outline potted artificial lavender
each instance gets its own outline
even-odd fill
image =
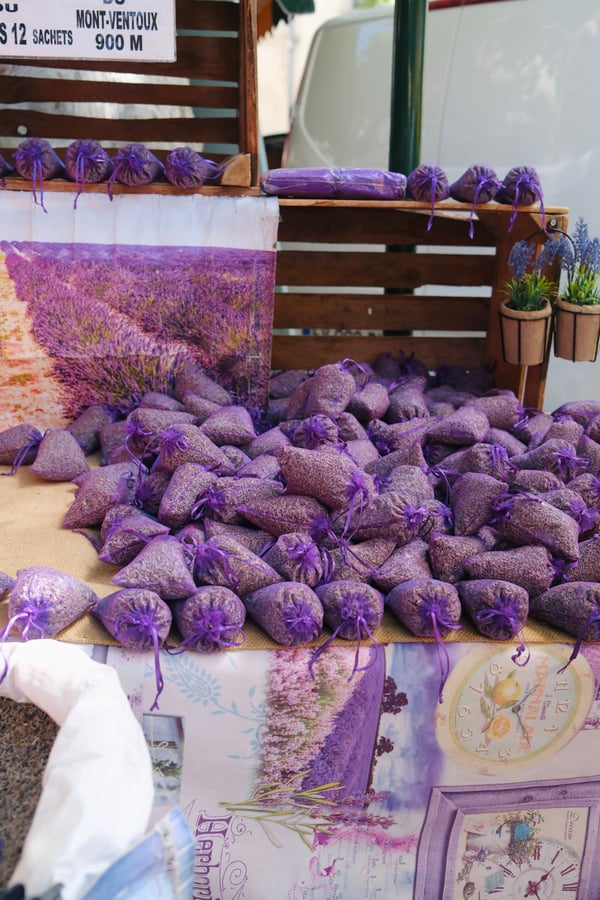
[[[600,337],[600,241],[598,237],[590,238],[587,225],[584,220],[579,218],[571,236],[562,234],[556,239],[561,265],[561,286],[554,310],[554,355],[572,361],[595,361]]]
[[[542,364],[546,358],[549,346],[552,326],[553,301],[557,292],[557,286],[543,271],[553,257],[545,248],[536,256],[538,245],[524,239],[515,243],[507,260],[513,277],[505,284],[505,297],[499,308],[503,356],[507,363],[520,366],[529,366]]]

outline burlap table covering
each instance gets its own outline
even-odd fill
[[[63,518],[73,499],[76,488],[73,483],[44,481],[24,466],[11,476],[9,467],[0,465],[0,570],[13,578],[19,569],[34,565],[50,566],[85,581],[101,598],[118,588],[110,581],[117,568],[98,561],[96,550],[86,537],[62,527]],[[115,641],[92,615],[85,615],[57,637],[71,643],[115,645]],[[571,637],[556,629],[530,620],[524,632],[525,639],[530,643],[573,642]],[[379,643],[407,642],[419,640],[400,625],[391,614],[386,613],[383,624],[374,635]],[[260,629],[249,621],[245,629],[247,637],[243,650],[280,648]],[[450,632],[446,640],[466,642],[486,640],[465,621],[463,629]],[[0,605],[0,626],[7,623],[7,604],[5,600]],[[326,633],[315,645],[327,639]]]

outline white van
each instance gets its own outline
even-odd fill
[[[537,168],[548,204],[569,207],[571,224],[582,215],[593,234],[600,234],[600,119],[596,99],[600,76],[600,1],[591,0],[431,0],[426,18],[422,112],[421,161],[439,163],[453,180],[472,163],[490,164],[502,178],[513,165],[529,165]],[[340,166],[388,168],[394,11],[393,5],[355,12],[326,21],[315,33],[292,115],[292,125],[284,152],[284,166]],[[567,400],[600,398],[599,360],[595,363],[571,363],[551,357],[544,405],[551,410]]]

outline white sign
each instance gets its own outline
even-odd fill
[[[66,59],[160,61],[169,62],[175,60],[175,0],[58,0],[13,0],[13,2],[0,2],[0,57]]]

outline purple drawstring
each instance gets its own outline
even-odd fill
[[[492,624],[501,628],[508,628],[513,635],[518,639],[519,643],[511,659],[516,664],[520,666],[526,665],[530,657],[530,652],[525,643],[517,605],[515,602],[499,596],[497,602],[503,604],[500,608],[496,607],[483,608],[476,613],[475,618],[478,625]],[[525,653],[525,659],[521,658]]]
[[[589,616],[577,637],[571,654],[567,662],[557,671],[560,674],[565,671],[568,666],[578,655],[586,633],[593,623],[600,621],[600,609],[598,609]]]

